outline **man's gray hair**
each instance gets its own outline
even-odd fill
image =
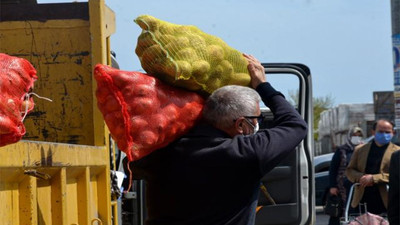
[[[257,107],[260,103],[261,99],[259,95],[255,90],[248,87],[233,85],[229,85],[218,89],[211,94],[207,99],[203,109],[203,117],[205,121],[218,128],[223,129],[228,129],[234,126],[234,120],[235,120],[242,116],[256,116]]]

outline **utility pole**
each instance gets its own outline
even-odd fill
[[[392,39],[393,51],[394,85],[394,91],[395,121],[395,125],[398,131],[400,128],[400,0],[391,0],[391,9],[392,31]],[[399,137],[399,132],[397,132],[397,137]]]

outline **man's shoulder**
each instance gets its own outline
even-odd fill
[[[229,138],[229,135],[227,134],[223,131],[211,125],[204,122],[202,122],[197,124],[191,129],[191,130],[182,136],[182,138],[204,137],[217,138]]]
[[[337,147],[337,150],[335,151],[340,151],[344,152],[342,151],[347,152],[352,151],[353,149],[350,145],[346,143],[347,144],[340,145],[342,146]]]
[[[393,152],[391,156],[390,167],[396,168],[396,173],[399,173],[398,168],[400,164],[400,150],[395,150],[397,151]]]
[[[358,151],[357,152],[361,151],[365,151],[370,149],[371,145],[371,143],[364,143],[366,144],[361,144],[355,147],[354,151]]]
[[[396,157],[400,158],[400,149],[397,149],[397,151],[396,149],[394,153],[393,151],[392,157]]]
[[[391,143],[393,149],[394,147],[395,150],[396,151],[400,150],[400,146],[394,143]]]

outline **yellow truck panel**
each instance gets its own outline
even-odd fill
[[[21,141],[21,142],[0,149],[0,175],[1,179],[0,186],[0,209],[0,217],[3,224],[17,225],[32,224],[91,224],[92,220],[100,219],[104,224],[108,224],[111,211],[109,179],[109,162],[106,147],[100,147],[44,142]]]
[[[24,138],[30,140],[92,145],[104,145],[104,138],[99,138],[104,135],[104,123],[95,103],[95,90],[96,84],[92,74],[95,64],[100,63],[106,64],[110,62],[109,55],[109,37],[115,29],[115,17],[111,10],[99,1],[91,1],[88,13],[90,12],[90,20],[80,19],[55,19],[43,21],[4,21],[0,23],[0,52],[28,59],[37,70],[39,79],[35,83],[34,92],[44,97],[51,98],[52,102],[36,99],[34,111],[27,116],[24,122],[27,132]],[[66,4],[56,4],[53,6],[59,8]],[[82,3],[72,5],[88,5]],[[100,9],[104,13],[97,13]],[[103,21],[106,17],[110,21]],[[99,136],[98,140],[94,139]]]
[[[52,102],[35,98],[35,110],[27,116],[24,122],[27,132],[23,139],[42,141],[53,141],[65,143],[85,144],[90,145],[94,144],[93,106],[91,67],[91,51],[89,25],[89,21],[78,20],[64,21],[59,19],[43,22],[32,21],[28,22],[3,22],[0,28],[3,35],[1,39],[1,51],[11,55],[26,58],[33,64],[37,71],[39,79],[35,82],[34,92],[44,97],[51,98]]]
[[[110,181],[110,167],[109,132],[98,109],[95,96],[96,84],[92,72],[96,63],[111,64],[109,36],[115,31],[115,17],[113,12],[104,4],[104,0],[92,0],[81,3],[36,4],[13,3],[1,5],[0,26],[0,52],[27,59],[33,64],[37,71],[38,78],[33,90],[38,95],[51,99],[52,103],[35,97],[35,108],[26,118],[24,122],[27,132],[22,141],[0,148],[0,224],[11,225],[32,225],[43,224],[47,225],[96,224],[115,224],[117,217],[115,210],[115,201],[111,202]]]

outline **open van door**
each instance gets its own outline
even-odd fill
[[[256,225],[276,225],[280,224],[293,225],[314,224],[315,219],[314,190],[313,149],[313,117],[312,94],[310,70],[307,66],[299,64],[268,63],[262,65],[265,67],[267,80],[277,90],[283,93],[288,101],[292,103],[307,123],[309,128],[307,136],[288,157],[262,179],[262,190],[260,190],[258,209],[256,217]],[[259,127],[262,128],[268,128],[273,117],[271,111],[263,105],[261,105],[262,111],[266,122]]]

